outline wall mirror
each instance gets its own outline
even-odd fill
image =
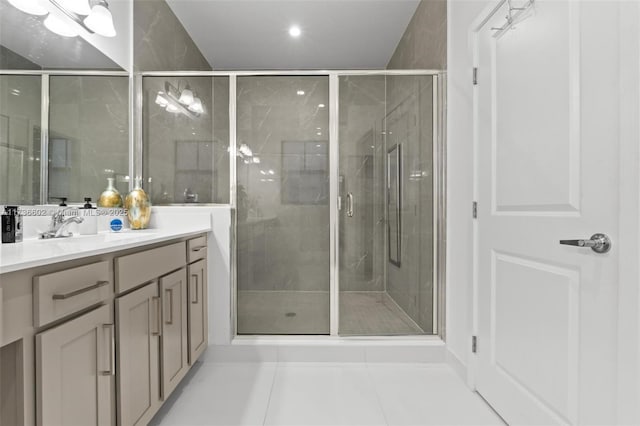
[[[388,256],[389,262],[399,267],[401,264],[401,205],[402,200],[401,193],[401,144],[396,144],[389,149],[387,153],[387,190],[388,194],[387,199],[388,237]]]
[[[111,0],[108,6],[113,18],[113,32],[104,36],[67,16],[56,4],[64,4],[80,9],[84,1],[58,2],[47,0],[32,2],[0,0],[0,166],[0,204],[34,205],[55,202],[54,197],[67,197],[71,203],[83,202],[84,197],[90,197],[95,201],[106,185],[106,177],[115,177],[118,189],[127,192],[129,169],[129,92],[131,0]]]

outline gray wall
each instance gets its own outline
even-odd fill
[[[442,70],[446,69],[447,33],[447,5],[446,0],[422,0],[398,45],[387,66],[388,69],[431,69]]]
[[[94,203],[107,185],[107,177],[116,177],[116,186],[121,193],[128,192],[128,183],[125,179],[128,174],[128,78],[124,76],[52,76],[50,80],[49,197],[66,197],[72,202],[82,202],[85,197],[91,197]]]
[[[431,76],[388,76],[387,81],[387,98],[388,102],[387,123],[387,148],[397,144],[401,145],[401,256],[400,267],[389,262],[387,266],[387,292],[406,313],[427,333],[432,332],[433,304],[433,163],[432,159],[433,139],[433,81]]]
[[[134,71],[158,71],[211,70],[211,67],[173,12],[164,0],[134,0]]]

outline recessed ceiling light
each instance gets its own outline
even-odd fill
[[[325,108],[325,104],[322,104],[322,103],[317,106],[320,108]]]
[[[297,95],[301,96],[305,95],[305,91],[303,90],[298,90],[297,93]]]
[[[300,36],[301,34],[301,28],[295,25],[289,28],[289,32],[290,36],[296,38]]]
[[[320,136],[323,134],[320,132],[315,133],[318,135],[316,136]]]

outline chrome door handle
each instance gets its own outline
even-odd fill
[[[606,234],[597,233],[592,235],[590,239],[586,240],[577,239],[575,240],[560,240],[560,244],[565,245],[569,245],[581,247],[587,247],[591,248],[594,252],[601,253],[607,253],[611,248],[611,240]]]
[[[350,191],[347,195],[347,216],[349,217],[353,217],[354,214],[353,209],[353,195]]]

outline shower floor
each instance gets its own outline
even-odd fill
[[[238,291],[238,334],[329,334],[329,292],[287,291]],[[385,292],[340,292],[340,321],[339,334],[344,335],[405,335],[426,334]]]

